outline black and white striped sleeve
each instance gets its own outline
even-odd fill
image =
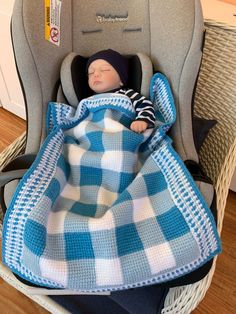
[[[117,93],[123,94],[129,97],[131,100],[136,112],[136,119],[134,120],[141,120],[147,122],[149,127],[153,127],[155,124],[155,113],[154,108],[152,102],[145,97],[131,89],[120,89]]]

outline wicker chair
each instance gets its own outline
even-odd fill
[[[218,231],[221,233],[225,208],[229,187],[236,163],[236,93],[235,89],[236,83],[236,28],[209,20],[205,20],[206,32],[206,37],[202,63],[195,96],[195,105],[194,107],[196,116],[217,120],[217,126],[212,129],[201,150],[200,155],[200,161],[206,173],[212,180],[216,190],[217,197],[218,219]],[[216,265],[216,257],[208,275],[203,279],[195,284],[171,289],[166,299],[164,308],[161,314],[168,313],[189,313],[196,308],[205,295],[211,283]]]
[[[24,152],[26,141],[26,132],[25,132],[10,145],[0,154],[0,170],[4,168],[4,167],[9,161],[14,159],[17,156]]]
[[[236,27],[232,27],[209,20],[206,20],[206,38],[201,69],[197,86],[195,97],[195,114],[200,117],[215,119],[219,122],[211,131],[201,150],[200,159],[202,165],[208,175],[213,181],[217,195],[218,221],[218,230],[221,232],[226,202],[231,179],[235,168],[236,162],[236,94],[235,90],[236,82]],[[162,314],[171,313],[189,313],[196,308],[199,303],[204,297],[210,285],[215,270],[216,262],[216,258],[210,272],[205,278],[194,284],[170,289],[165,301],[164,309],[162,310]],[[53,301],[46,295],[34,295],[30,294],[30,288],[19,282],[6,267],[0,264],[0,276],[10,284],[52,313],[70,313]]]

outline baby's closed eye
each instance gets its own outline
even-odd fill
[[[112,70],[110,69],[100,69],[97,71],[102,72],[109,72]],[[88,75],[93,75],[95,72],[95,70],[92,70],[88,72]]]
[[[110,71],[110,69],[101,69],[102,72],[106,72]]]

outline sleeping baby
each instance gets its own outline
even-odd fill
[[[152,102],[143,96],[131,89],[127,87],[128,75],[128,64],[126,59],[120,54],[113,50],[109,49],[100,51],[91,56],[88,60],[86,69],[87,71],[89,88],[97,94],[110,92],[111,93],[117,93],[125,95],[129,97],[134,107],[136,114],[135,122],[134,120],[130,125],[130,129],[135,132],[140,133],[144,132],[148,128],[154,127],[155,121],[155,114]]]

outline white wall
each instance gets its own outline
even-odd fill
[[[2,105],[6,110],[10,111],[19,116],[25,119],[25,108],[24,99],[21,90],[16,70],[13,52],[11,41],[10,30],[11,15],[14,3],[14,0],[0,0],[0,101]]]

